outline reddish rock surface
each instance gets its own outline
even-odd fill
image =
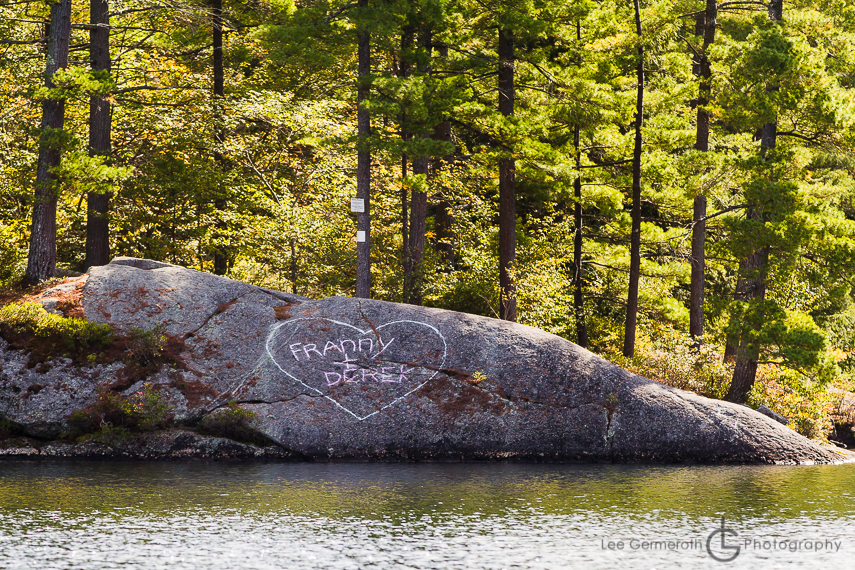
[[[465,460],[491,459],[659,462],[834,463],[852,456],[822,447],[749,408],[698,396],[634,375],[561,338],[530,327],[462,313],[376,301],[337,297],[314,301],[167,264],[120,257],[107,266],[93,268],[90,274],[45,292],[40,299],[49,309],[75,310],[90,320],[111,325],[120,333],[159,326],[168,335],[172,361],[146,378],[173,404],[177,422],[191,425],[234,399],[257,415],[253,427],[283,449],[307,459]],[[67,357],[56,357],[47,370],[27,368],[27,355],[0,341],[0,415],[33,438],[55,438],[68,429],[68,414],[94,401],[99,388],[111,386],[128,394],[141,389],[142,379],[127,387],[118,382],[124,362],[80,367]]]

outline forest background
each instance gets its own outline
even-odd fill
[[[165,261],[307,296],[354,295],[456,310],[519,321],[567,338],[641,374],[716,398],[771,407],[809,438],[846,440],[843,394],[855,388],[855,152],[855,1],[712,0],[304,0],[177,0],[0,0],[0,281],[6,289],[35,284],[125,255]],[[350,212],[350,198],[360,196],[367,202],[364,215]]]

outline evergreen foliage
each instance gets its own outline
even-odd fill
[[[230,277],[314,297],[356,293],[356,216],[348,210],[356,191],[357,29],[370,33],[372,70],[362,80],[372,94],[364,105],[371,114],[371,235],[372,297],[499,316],[499,160],[515,162],[516,252],[511,271],[519,320],[576,341],[583,326],[591,348],[639,369],[637,358],[658,362],[648,331],[683,340],[688,331],[694,199],[706,197],[703,338],[668,345],[688,363],[719,361],[727,341],[756,350],[762,383],[748,397],[752,404],[801,378],[807,391],[852,374],[855,246],[855,11],[849,0],[785,2],[782,21],[772,21],[762,5],[720,2],[714,43],[703,46],[703,0],[644,0],[638,7],[644,34],[637,35],[633,3],[626,0],[510,0],[369,0],[360,4],[338,0],[222,2],[224,95],[214,97],[211,3],[194,0],[165,4],[128,0],[110,3],[111,70],[93,70],[88,54],[88,3],[73,1],[70,62],[45,83],[45,23],[51,15],[49,2],[0,3],[0,283],[9,284],[22,277],[26,262],[40,145],[61,149],[50,192],[57,197],[56,258],[60,268],[83,270],[86,252],[87,194],[109,194],[110,253],[158,259],[209,271],[226,251]],[[645,80],[641,177],[638,318],[640,354],[622,360],[618,354],[629,284],[634,132],[639,48],[643,48]],[[112,105],[112,149],[109,157],[90,152],[87,140],[90,99],[101,97]],[[499,29],[514,38],[514,113],[499,112],[498,93]],[[412,197],[427,195],[424,256],[414,268],[408,237]],[[720,397],[728,388],[709,379],[727,376],[728,362],[701,365],[699,391]],[[64,100],[63,128],[40,128],[43,100]],[[696,149],[699,86],[710,125],[708,151]],[[752,279],[766,287],[762,300],[735,297],[739,280]],[[757,251],[769,255],[763,270],[749,276],[739,263]],[[777,126],[775,148],[761,148],[761,133],[768,123]],[[656,376],[680,385],[688,370]],[[697,71],[702,50],[709,64],[708,80]]]

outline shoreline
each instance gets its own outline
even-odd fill
[[[841,457],[837,461],[822,463],[811,461],[700,461],[693,459],[667,461],[657,460],[628,460],[588,457],[583,458],[486,454],[482,456],[407,457],[390,455],[385,457],[308,457],[287,450],[275,444],[264,446],[203,434],[188,429],[175,428],[161,431],[133,434],[115,442],[107,442],[93,438],[79,442],[64,440],[42,440],[21,436],[0,439],[0,461],[98,461],[137,462],[219,461],[242,463],[262,462],[289,463],[364,463],[431,464],[450,463],[473,464],[497,463],[585,465],[693,466],[707,467],[716,466],[803,466],[855,464],[855,452],[838,448],[825,448]]]

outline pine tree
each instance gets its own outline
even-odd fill
[[[638,59],[636,67],[637,84],[636,91],[636,105],[634,130],[635,134],[633,151],[632,172],[632,227],[631,232],[629,286],[628,290],[626,319],[623,352],[624,356],[630,357],[634,355],[635,348],[638,307],[638,293],[640,270],[641,214],[641,162],[643,139],[642,131],[644,116],[645,63],[642,26],[639,0],[634,0],[635,27],[638,38]]]
[[[110,258],[109,235],[109,194],[105,192],[90,191],[88,195],[85,268],[107,264]],[[110,45],[110,9],[109,0],[90,0],[90,56],[92,73],[102,80],[109,78],[111,68]],[[91,157],[99,157],[110,158],[112,147],[112,113],[111,104],[107,95],[93,94],[90,98],[89,127],[89,153]]]
[[[213,88],[212,99],[214,115],[214,142],[215,148],[214,155],[215,161],[224,173],[227,169],[227,162],[221,150],[224,144],[226,136],[226,131],[223,125],[224,119],[224,104],[225,92],[223,48],[224,25],[222,0],[210,0],[211,13],[213,80]],[[221,244],[217,244],[214,249],[213,272],[218,275],[223,275],[228,271],[229,261],[228,252]],[[227,209],[227,200],[222,186],[223,182],[218,182],[219,187],[215,190],[213,203],[218,214],[221,218]],[[216,222],[215,240],[219,241],[223,239],[223,233],[227,226],[221,219]]]
[[[699,348],[704,331],[704,293],[707,196],[700,192],[694,199],[692,225],[691,260],[692,267],[690,287],[690,322],[689,333]],[[709,150],[710,124],[710,113],[706,106],[710,104],[711,80],[711,68],[709,58],[709,50],[714,42],[717,24],[717,0],[706,0],[705,12],[697,17],[704,44],[698,56],[698,74],[701,78],[697,103],[697,113],[695,149],[704,153]]]
[[[57,91],[53,75],[67,67],[71,27],[71,0],[59,0],[51,5],[45,77],[45,92],[43,96],[41,128],[39,140],[39,155],[36,178],[28,262],[25,279],[29,283],[37,283],[54,276],[56,265],[56,219],[59,185],[57,170],[60,165],[65,114],[65,96]]]
[[[357,260],[356,297],[371,298],[371,217],[370,213],[371,175],[371,151],[369,147],[369,138],[371,134],[371,122],[369,110],[367,106],[370,89],[368,81],[371,73],[371,45],[370,32],[367,27],[367,22],[363,21],[357,32],[358,41],[357,52],[358,61],[357,112],[358,134],[357,167],[357,197],[363,200],[364,212],[357,214],[357,230],[362,239],[357,238]],[[363,14],[368,6],[368,0],[359,0],[358,5]]]

